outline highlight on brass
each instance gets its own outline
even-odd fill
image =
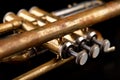
[[[41,54],[45,54],[45,52],[49,50],[50,51],[57,56],[54,57],[54,58],[47,62],[41,65],[34,69],[22,74],[14,79],[15,80],[30,80],[38,76],[42,75],[51,70],[66,63],[67,62],[75,59],[75,63],[81,66],[85,65],[86,64],[88,59],[90,58],[94,59],[101,55],[100,53],[108,53],[114,51],[115,51],[115,46],[111,46],[111,43],[109,39],[103,38],[102,34],[96,30],[92,29],[90,26],[103,21],[107,20],[120,14],[120,1],[113,1],[106,3],[103,2],[99,0],[95,0],[93,1],[88,1],[78,4],[74,5],[69,8],[67,8],[55,11],[49,13],[43,10],[36,6],[31,7],[29,10],[24,9],[20,9],[16,14],[13,12],[7,12],[4,17],[3,19],[3,23],[0,24],[0,35],[4,35],[1,37],[0,44],[0,62],[8,63],[19,62],[17,63],[22,62]],[[10,34],[5,35],[3,34],[8,33],[11,31],[13,32]],[[111,10],[111,6],[112,4],[113,8]],[[6,47],[6,46],[10,46],[11,47]]]

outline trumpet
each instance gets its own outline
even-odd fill
[[[1,37],[0,44],[0,62],[9,63],[18,62],[23,62],[36,56],[43,54],[45,54],[45,52],[49,50],[51,52],[55,55],[55,57],[45,63],[44,63],[37,67],[19,76],[14,78],[13,80],[30,80],[42,75],[49,71],[62,65],[72,60],[75,60],[75,63],[81,66],[86,64],[89,58],[93,58],[91,59],[97,58],[100,54],[100,52],[107,53],[114,51],[115,51],[115,46],[111,46],[111,44],[110,40],[103,38],[102,34],[98,31],[94,29],[92,29],[92,25],[99,23],[117,16],[119,16],[120,12],[120,1],[112,1],[105,3],[102,1],[96,0],[94,1],[87,1],[65,9],[54,11],[50,13],[47,12],[43,10],[36,6],[31,7],[29,10],[23,9],[19,10],[17,14],[13,13],[15,12],[10,12],[6,13],[3,19],[3,23],[0,24],[0,33]],[[11,33],[6,35],[6,33],[9,33],[10,31]]]

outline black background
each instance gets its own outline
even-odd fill
[[[66,80],[70,79],[75,80],[85,80],[83,79],[90,80],[120,80],[120,53],[119,55],[120,49],[120,27],[119,29],[120,23],[119,24],[120,19],[120,15],[116,17],[111,19],[97,24],[92,27],[93,28],[99,31],[100,31],[104,38],[108,38],[111,42],[111,45],[115,45],[116,47],[116,51],[114,52],[109,53],[105,54],[106,53],[101,53],[99,57],[95,59],[89,59],[87,63],[83,66],[80,66],[74,63],[74,61],[69,62],[41,76],[40,76],[34,80]],[[5,0],[1,0],[0,3],[0,20],[2,24],[3,15],[4,16],[7,12],[11,11],[15,13],[16,13],[21,9],[27,9],[27,10],[33,6],[37,6],[40,8],[49,12],[67,7],[68,4],[72,4],[74,2],[81,2],[81,0],[8,0],[10,1]],[[40,62],[38,61],[43,61],[44,63],[44,58],[41,58],[42,54],[39,58],[39,56],[32,59],[28,61],[18,64],[12,64],[0,63],[0,80],[9,80],[13,78],[18,76],[23,73],[26,72],[31,69],[38,66]],[[51,55],[52,53],[48,51],[47,53],[51,58]],[[107,0],[106,1],[107,3]]]

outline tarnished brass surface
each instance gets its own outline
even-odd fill
[[[79,13],[77,14],[66,18],[58,21],[54,23],[50,24],[48,24],[42,28],[40,28],[27,32],[25,32],[21,34],[6,38],[7,39],[1,39],[0,42],[0,58],[2,58],[10,55],[15,53],[16,52],[26,49],[33,46],[42,44],[46,42],[55,38],[61,37],[65,35],[78,29],[84,28],[86,27],[90,27],[90,26],[103,21],[107,20],[111,18],[119,15],[120,13],[120,1],[113,1],[108,3],[107,3],[104,5],[87,11],[83,12],[79,14]]]
[[[66,59],[61,59],[63,60],[59,59],[61,60],[56,60],[56,58],[52,59],[52,60],[47,62],[47,63],[41,65],[25,73],[13,79],[14,80],[27,80],[37,78],[35,77],[40,76],[51,70],[56,68],[67,62],[68,62],[74,59],[76,57],[72,56]],[[102,40],[103,39],[101,34],[97,31],[96,32],[99,40]],[[54,48],[54,47],[53,46],[53,48]]]
[[[18,27],[21,27],[26,30],[29,31],[34,29],[35,27],[36,29],[36,26],[29,22],[17,16],[12,12],[7,12],[9,13],[6,13],[3,19],[4,24],[10,22],[14,21],[18,22],[22,22],[21,23],[20,25],[22,25]],[[1,29],[1,28],[0,27],[0,29]]]
[[[30,80],[36,78],[38,76],[42,75],[47,72],[60,66],[61,65],[65,64],[65,63],[70,61],[71,60],[75,58],[72,56],[66,59],[60,60],[53,59],[49,61],[44,64],[37,67],[31,70],[26,73],[22,74],[22,75],[15,78],[12,80]]]
[[[17,28],[21,26],[20,25],[23,23],[20,21],[13,20],[13,21],[5,23],[1,23],[0,26],[0,34],[4,33]]]
[[[48,49],[44,49],[40,48],[40,51],[38,50],[35,51],[34,48],[29,48],[29,49],[16,53],[13,55],[6,57],[1,60],[0,61],[0,62],[9,63],[14,63],[12,64],[16,63],[19,64],[20,63],[28,60],[40,54],[42,54],[48,51]]]
[[[49,22],[54,22],[58,20],[58,16],[57,18],[48,13],[41,9],[37,7],[32,7],[30,10],[30,14],[27,10],[23,9],[22,9],[17,13],[20,13],[18,15],[18,16],[14,14],[16,13],[10,12],[9,12],[5,15],[4,20],[4,22],[9,22],[13,20],[21,20],[23,22],[22,25],[23,31],[21,32],[28,31],[32,30],[36,28],[36,26],[34,26],[35,21],[37,26],[38,24],[37,20],[38,21],[41,22],[41,19],[45,21],[46,22],[48,22],[44,24],[47,24]],[[56,39],[49,41],[48,42],[43,44],[43,46],[51,51],[56,54],[57,54],[57,59],[63,56],[60,56],[61,52],[62,52],[62,48],[63,44],[60,43],[65,43],[66,41],[61,38],[63,40]],[[15,55],[11,57],[8,57],[4,59],[2,59],[2,62],[8,62],[12,61],[10,62],[15,62],[16,60],[16,62],[25,60],[26,59],[30,58],[31,55],[30,55],[32,51],[34,55],[35,53],[31,50],[27,50],[29,51],[25,50],[27,51],[22,54],[18,54],[18,53]],[[81,33],[83,32],[80,30],[78,31],[81,31],[81,32],[78,33],[81,35],[85,35]],[[68,40],[68,36],[67,34],[67,38]],[[23,15],[19,15],[20,14],[21,14]],[[38,26],[41,27],[43,26]],[[34,22],[33,20],[34,18]],[[32,24],[32,28],[31,26]],[[36,53],[38,53],[37,51]],[[34,48],[35,50],[35,47]]]
[[[42,75],[49,71],[58,67],[76,58],[75,61],[76,63],[81,65],[81,63],[80,59],[81,59],[83,64],[86,60],[88,59],[83,56],[82,50],[87,51],[84,53],[88,54],[92,52],[91,51],[97,56],[99,51],[98,49],[105,52],[103,49],[105,43],[105,47],[106,45],[106,44],[103,37],[102,37],[101,33],[89,27],[100,22],[104,21],[117,16],[120,14],[120,1],[112,1],[103,5],[101,4],[103,6],[98,5],[99,7],[88,10],[88,9],[83,12],[81,11],[77,14],[73,15],[74,13],[64,17],[59,18],[48,13],[34,6],[28,11],[24,9],[19,10],[17,15],[11,12],[9,12],[5,15],[3,20],[3,24],[0,24],[0,35],[7,32],[11,31],[13,33],[11,34],[6,36],[6,33],[5,36],[7,37],[2,37],[0,41],[0,62],[11,63],[17,63],[25,61],[28,61],[29,59],[39,55],[40,54],[46,52],[48,49],[53,52],[57,54],[57,57],[55,56],[45,63],[13,79],[14,80],[30,80]],[[77,43],[75,43],[80,36],[84,37],[86,41],[85,45],[89,47],[87,47],[83,48],[84,44],[79,46]],[[115,50],[115,47],[109,47],[110,41],[109,43],[109,39],[107,43],[106,51],[108,50],[110,52]],[[90,34],[88,34],[91,30],[95,32],[95,40],[101,43],[94,42],[92,38],[94,34],[88,35]],[[96,50],[94,47],[94,52],[92,48],[91,50],[93,44],[97,45],[98,47]],[[91,58],[95,56],[87,55]],[[79,47],[81,52],[77,51]],[[69,57],[64,57],[63,58],[64,54]],[[66,44],[66,42],[69,42],[70,44]],[[45,56],[47,58],[51,56]],[[73,45],[71,48],[71,43]],[[43,61],[46,60],[45,58]],[[63,53],[63,55],[60,54]]]
[[[28,31],[29,31],[37,28],[38,26],[36,27],[35,25],[38,25],[40,26],[38,27],[43,27],[40,25],[39,24],[38,22],[39,22],[43,23],[42,20],[45,20],[43,21],[48,22],[43,24],[47,25],[46,24],[52,19],[47,18],[42,19],[39,17],[37,17],[33,15],[26,10],[23,9],[21,10],[17,13],[19,13],[18,17],[17,15],[14,15],[16,14],[12,12],[8,12],[4,18],[4,22],[9,22],[15,20],[21,20],[23,22],[22,25],[23,31],[21,32]],[[44,47],[50,50],[59,56],[60,50],[60,46],[62,45],[59,44],[57,39],[53,39],[55,40],[52,40],[48,42],[43,44]],[[32,9],[35,9],[36,10],[37,8],[37,12],[39,9],[39,14],[43,14],[45,15],[41,18],[48,16],[52,17],[51,16],[54,18],[51,18],[56,20],[58,20],[51,15],[50,14],[48,15],[47,16],[48,13],[36,7],[32,7],[30,11],[34,12],[32,11],[35,11]],[[34,25],[34,24],[35,22],[36,24]],[[42,13],[43,12],[45,13]],[[22,59],[22,56],[21,57]]]
[[[54,16],[48,13],[43,10],[38,8],[38,7],[35,6],[33,7],[29,10],[30,13],[40,18],[41,17],[43,19],[45,19],[50,22],[54,22],[58,20],[56,19],[60,19],[58,17],[57,18],[55,14]]]

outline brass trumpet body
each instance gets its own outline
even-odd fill
[[[14,61],[21,61],[23,62],[28,60],[39,55],[40,55],[49,50],[50,52],[54,53],[55,57],[43,64],[13,79],[14,80],[26,80],[33,79],[44,74],[49,71],[58,67],[64,64],[73,60],[74,60],[81,65],[87,63],[88,58],[97,58],[98,55],[101,51],[105,53],[111,52],[115,50],[115,46],[111,47],[109,39],[106,43],[105,41],[106,41],[100,32],[94,29],[92,29],[92,25],[108,20],[114,17],[119,16],[120,12],[120,1],[112,1],[105,3],[100,2],[102,1],[97,1],[92,3],[96,4],[96,3],[100,5],[98,6],[93,6],[88,9],[83,10],[83,8],[79,10],[75,10],[84,6],[82,4],[81,7],[76,6],[75,8],[68,9],[60,11],[54,11],[50,13],[47,12],[35,6],[28,10],[28,11],[24,9],[19,10],[16,14],[13,12],[9,12],[5,15],[3,19],[3,23],[0,24],[0,35],[5,35],[3,34],[10,32],[8,31],[13,31],[12,34],[6,35],[8,36],[1,37],[0,44],[0,62],[8,62],[12,63]],[[93,53],[97,56],[93,57],[90,55],[90,53]],[[82,37],[82,39],[83,40],[77,41],[79,37]],[[90,31],[94,31],[94,35],[92,32],[90,34]],[[96,48],[91,48],[94,46],[92,45],[98,45],[94,47]],[[104,46],[108,46],[104,48],[107,50],[103,50]],[[90,2],[85,4],[90,5]]]

